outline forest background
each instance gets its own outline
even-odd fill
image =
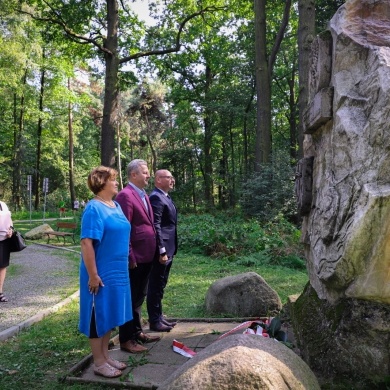
[[[126,182],[125,167],[134,158],[146,159],[152,172],[159,168],[169,169],[176,178],[175,201],[181,212],[210,211],[217,209],[243,210],[246,215],[266,221],[280,214],[295,222],[294,167],[302,152],[303,135],[300,117],[307,103],[307,85],[310,45],[316,33],[322,30],[342,1],[282,0],[145,1],[16,0],[0,0],[0,165],[0,195],[14,212],[28,209],[41,210],[44,202],[48,210],[55,210],[62,199],[69,209],[75,199],[88,199],[91,195],[86,186],[86,178],[91,168],[101,164],[113,166],[120,172],[120,187]],[[146,21],[139,16],[139,5],[147,6],[151,15]],[[46,190],[43,184],[45,177],[49,180]]]

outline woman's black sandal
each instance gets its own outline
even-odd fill
[[[8,300],[4,295],[3,293],[0,293],[0,302],[3,303],[8,302]]]

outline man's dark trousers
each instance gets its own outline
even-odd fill
[[[147,295],[147,307],[149,318],[149,323],[152,325],[160,323],[162,318],[162,301],[165,287],[166,287],[173,259],[169,259],[168,265],[162,264],[155,258],[153,265],[149,278],[149,287]]]
[[[148,263],[140,263],[134,268],[129,270],[133,316],[133,320],[127,322],[119,327],[119,340],[121,344],[125,343],[129,340],[128,335],[131,335],[131,339],[135,340],[138,335],[142,332],[141,317],[141,308],[148,290],[148,282],[153,262]]]

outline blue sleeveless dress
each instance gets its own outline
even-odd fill
[[[82,256],[80,264],[80,310],[79,331],[89,337],[90,335],[91,317],[94,309],[96,328],[98,337],[102,337],[110,330],[129,321],[133,318],[132,313],[128,264],[129,244],[131,225],[123,213],[119,204],[115,202],[117,208],[112,208],[96,200],[91,200],[87,204],[82,217],[81,230],[81,238],[92,238],[95,251],[95,256],[98,273],[103,282],[104,286],[99,288],[98,294],[94,295],[89,292],[88,283],[89,277]]]

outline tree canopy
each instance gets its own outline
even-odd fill
[[[244,185],[252,175],[267,172],[275,153],[289,156],[284,178],[289,176],[298,156],[299,144],[299,87],[303,77],[298,71],[300,51],[298,37],[299,8],[314,6],[314,1],[241,1],[235,0],[154,2],[145,0],[154,23],[148,24],[139,18],[132,1],[26,0],[0,0],[0,93],[2,97],[0,114],[1,150],[0,194],[9,199],[15,208],[26,207],[26,176],[33,177],[34,207],[38,209],[42,200],[42,179],[49,178],[49,199],[54,204],[61,198],[72,200],[90,196],[84,182],[90,169],[99,164],[114,166],[120,171],[122,179],[126,164],[133,158],[145,158],[153,171],[162,167],[171,170],[176,178],[176,195],[181,206],[188,209],[238,207]],[[321,28],[325,17],[329,18],[340,4],[317,1],[316,6],[322,22],[317,22],[317,29]],[[291,187],[279,186],[279,191],[291,199]]]

